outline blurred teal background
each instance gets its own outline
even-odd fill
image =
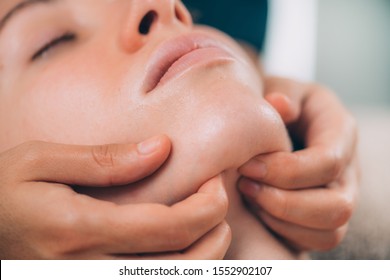
[[[390,208],[390,106],[390,0],[318,0],[318,24],[317,43],[316,80],[334,89],[343,102],[352,112],[357,119],[359,131],[359,143],[358,148],[361,170],[361,178],[359,202],[349,227],[348,235],[341,245],[330,252],[314,255],[315,258],[326,259],[390,259],[390,219],[388,215]]]
[[[320,82],[329,86],[334,89],[346,104],[353,106],[373,106],[390,107],[390,0],[318,0],[318,25],[316,79]],[[390,131],[390,122],[388,128]]]

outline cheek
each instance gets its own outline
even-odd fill
[[[55,142],[74,144],[86,144],[105,143],[104,134],[101,132],[103,127],[111,127],[120,110],[118,93],[118,89],[112,87],[119,82],[101,71],[92,70],[95,68],[88,67],[88,70],[81,67],[72,69],[71,65],[61,67],[46,69],[38,78],[27,80],[25,88],[20,89],[23,94],[23,99],[19,103],[19,120],[26,129],[23,140],[41,140]]]
[[[59,80],[54,77],[50,79],[52,75],[47,75],[47,82],[39,83],[39,81],[29,90],[33,98],[24,104],[27,109],[25,112],[25,121],[27,126],[31,128],[36,137],[44,137],[42,140],[72,143],[76,140],[73,135],[78,135],[80,141],[84,139],[89,127],[94,126],[90,121],[97,115],[96,98],[91,97],[101,94],[88,85],[79,82],[75,76],[66,76],[66,78]],[[87,130],[83,131],[82,127]]]
[[[226,80],[222,83],[213,83],[202,85],[197,88],[193,86],[193,93],[194,99],[182,106],[177,111],[183,117],[174,124],[177,130],[171,129],[176,141],[177,158],[184,166],[189,166],[187,176],[205,174],[212,176],[224,170],[238,167],[252,157],[267,151],[285,148],[284,130],[279,118],[263,99],[260,90],[243,84]]]
[[[117,193],[110,192],[110,200],[124,203],[129,202],[144,202],[153,201],[170,204],[180,200],[197,191],[200,185],[212,177],[226,170],[236,169],[252,157],[267,152],[288,149],[287,136],[280,119],[264,100],[258,87],[227,80],[221,83],[204,80],[202,84],[197,83],[189,85],[185,83],[160,90],[154,98],[157,106],[150,106],[143,114],[142,120],[144,129],[140,134],[147,132],[160,133],[165,133],[171,138],[173,145],[171,157],[163,169],[151,177],[135,186]],[[162,95],[166,97],[163,101]]]

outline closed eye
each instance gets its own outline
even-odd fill
[[[61,44],[71,42],[75,40],[76,39],[76,35],[72,33],[66,33],[54,39],[45,45],[36,52],[34,54],[31,59],[31,61],[34,61],[40,58],[46,53],[50,50],[56,47]]]

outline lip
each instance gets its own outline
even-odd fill
[[[207,65],[214,62],[223,61],[232,61],[234,58],[230,49],[220,42],[203,34],[185,34],[166,41],[162,42],[152,54],[146,69],[146,75],[144,83],[144,89],[146,93],[150,92],[178,76],[192,69],[201,65]]]

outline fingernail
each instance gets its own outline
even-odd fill
[[[240,184],[239,187],[240,191],[244,194],[250,197],[255,198],[259,193],[261,189],[261,188],[260,184],[257,183],[248,179],[243,179]]]
[[[159,148],[160,144],[160,139],[157,135],[157,137],[153,137],[145,141],[140,143],[137,145],[137,149],[140,154],[146,155],[150,154],[154,152]]]

